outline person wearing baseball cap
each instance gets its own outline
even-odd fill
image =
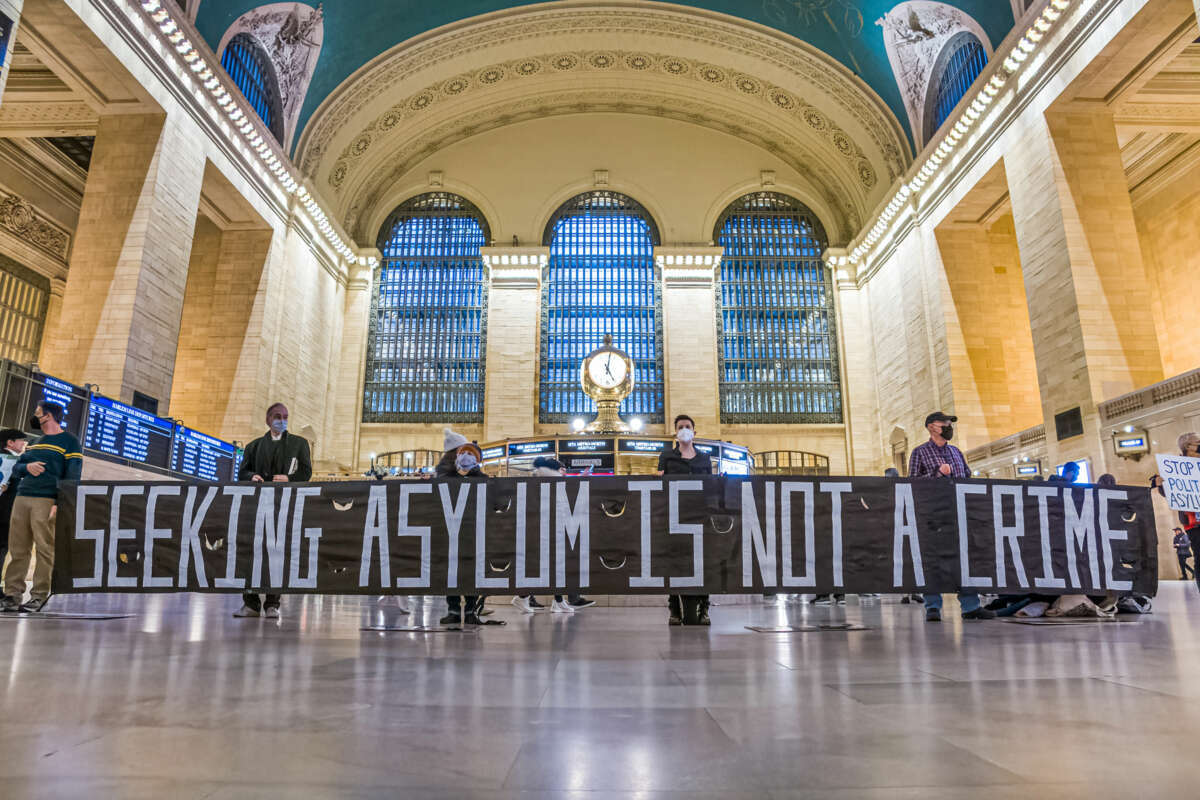
[[[937,411],[926,416],[925,425],[930,435],[929,441],[914,448],[910,456],[909,478],[952,479],[967,479],[971,474],[964,456],[958,448],[948,442],[954,437],[953,423],[957,422],[957,417]],[[995,618],[995,612],[983,608],[978,593],[960,591],[958,595],[964,619],[971,620]],[[943,599],[941,594],[928,594],[924,595],[927,622],[940,622]]]

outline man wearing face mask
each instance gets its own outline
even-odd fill
[[[55,530],[53,518],[59,483],[63,481],[79,481],[82,469],[82,453],[77,437],[61,429],[64,407],[51,401],[37,405],[30,425],[43,433],[36,443],[26,448],[11,471],[10,481],[18,481],[10,519],[10,561],[4,576],[4,595],[0,600],[0,610],[8,612],[36,612],[41,610],[50,594],[54,557]],[[30,601],[20,604],[26,588],[26,580],[31,557],[36,549],[36,562]]]
[[[682,414],[675,418],[674,423],[677,445],[669,451],[664,450],[660,455],[657,475],[686,474],[712,475],[712,461],[706,453],[696,450],[693,443],[695,423],[689,416]],[[669,595],[670,616],[668,625],[697,624],[706,626],[712,624],[708,614],[709,604],[709,595]]]
[[[930,437],[929,441],[914,448],[910,457],[909,478],[962,479],[971,477],[965,458],[959,449],[949,443],[954,434],[953,424],[958,418],[938,411],[928,415],[925,421]],[[983,608],[977,593],[959,591],[959,597],[963,619],[970,620],[995,618],[995,612]],[[940,622],[943,599],[941,594],[925,594],[926,621]]]
[[[306,482],[313,476],[309,444],[304,438],[288,432],[288,408],[282,403],[275,403],[268,408],[266,416],[267,433],[246,445],[238,477],[238,481],[269,482]],[[249,592],[243,595],[244,604],[233,616],[240,618],[251,618],[263,616],[272,619],[279,618],[280,594],[265,594],[265,600],[255,593]]]

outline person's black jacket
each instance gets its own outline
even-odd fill
[[[273,455],[271,445],[274,443],[269,433],[252,441],[246,446],[238,477],[238,481],[250,481],[256,473],[265,481],[270,482],[274,475],[285,474],[291,482],[304,482],[310,480],[312,475],[312,468],[309,444],[305,438],[284,431]],[[294,471],[289,473],[293,458],[296,462]]]
[[[677,446],[669,451],[663,451],[660,455],[658,470],[666,474],[712,474],[712,465],[710,455],[696,449],[696,455],[690,461],[682,457]]]
[[[435,468],[435,476],[438,478],[461,477],[487,477],[478,464],[463,476],[458,473],[456,462],[457,450],[451,450],[446,452]]]

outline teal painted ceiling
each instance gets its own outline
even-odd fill
[[[324,0],[324,41],[316,70],[299,117],[300,131],[326,96],[356,70],[405,40],[443,25],[501,9],[535,4],[500,0]],[[862,78],[887,104],[907,131],[908,122],[900,93],[884,48],[882,29],[874,23],[901,0],[703,0],[699,2],[677,3],[732,15],[778,29],[823,50]],[[265,4],[262,0],[202,0],[195,24],[215,52],[226,30],[243,14]],[[957,7],[972,16],[987,33],[995,47],[1015,24],[1009,0],[954,0],[945,4]],[[314,7],[319,0],[304,0]]]

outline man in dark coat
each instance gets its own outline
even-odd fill
[[[311,479],[312,469],[309,443],[302,437],[288,432],[288,408],[282,403],[276,403],[268,408],[266,416],[267,433],[249,443],[245,449],[238,477],[238,481],[269,482],[304,482]],[[249,592],[243,595],[244,605],[233,615],[240,618],[264,616],[273,619],[279,618],[280,594],[266,594],[264,599],[255,593]]]

